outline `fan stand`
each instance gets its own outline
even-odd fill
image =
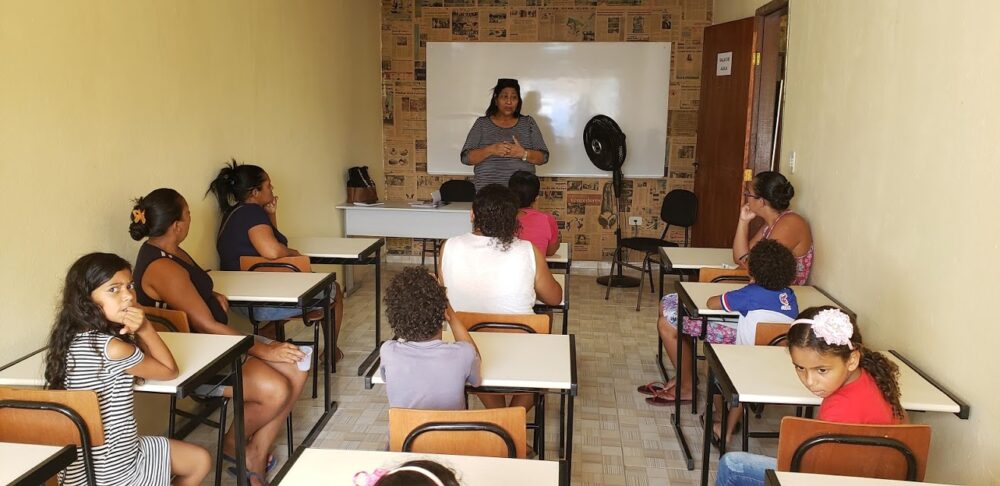
[[[618,205],[617,210],[617,223],[615,232],[616,240],[616,245],[615,254],[620,257],[619,253],[625,251],[621,246],[622,235],[621,224],[624,211],[624,198],[622,193],[623,175],[619,169],[613,173],[613,186]],[[623,266],[619,265],[617,275],[614,274],[598,277],[597,281],[600,285],[609,286],[616,288],[626,288],[637,287],[640,281],[639,278],[623,275]],[[613,255],[612,269],[614,265],[614,257]],[[619,258],[621,261],[625,258]]]

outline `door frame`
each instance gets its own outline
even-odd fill
[[[789,0],[773,0],[758,8],[755,13],[755,34],[756,40],[755,55],[760,57],[756,63],[753,76],[752,112],[751,131],[747,167],[753,174],[770,170],[779,171],[784,91],[779,83],[784,80],[786,56],[782,56],[780,50],[781,37],[780,20],[782,16],[789,18]],[[787,52],[787,27],[785,33]]]

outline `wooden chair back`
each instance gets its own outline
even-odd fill
[[[767,323],[761,322],[756,324],[755,345],[759,346],[768,345],[776,345],[783,344],[787,338],[787,334],[791,325],[787,323]]]
[[[726,269],[718,268],[703,268],[699,270],[699,282],[707,283],[730,282],[749,282],[750,278],[747,270],[743,268]]]
[[[52,410],[40,410],[2,407],[0,411],[0,442],[24,443],[61,446],[69,444],[82,445],[79,430],[72,420],[62,413]],[[0,402],[21,402],[52,403],[64,406],[74,411],[83,419],[92,446],[102,445],[105,439],[97,394],[90,390],[57,390],[0,388]]]
[[[777,463],[777,470],[835,475],[918,481],[923,481],[927,462],[931,435],[931,426],[919,424],[895,425],[863,425],[836,423],[793,417],[783,417],[780,428]],[[911,454],[914,461],[913,475],[908,479],[906,454]],[[907,449],[908,453],[899,451],[896,447]],[[845,443],[849,441],[860,442],[865,444]]]
[[[549,334],[551,330],[551,316],[547,314],[499,314],[464,312],[456,312],[457,316],[470,332],[476,331],[495,332],[526,332],[542,334]]]
[[[296,256],[284,257],[276,259],[267,259],[262,257],[246,256],[240,256],[240,267],[241,271],[289,272],[299,272],[308,273],[312,271],[310,261],[308,256]]]
[[[390,451],[465,455],[495,457],[514,457],[522,459],[526,457],[526,412],[523,406],[480,410],[424,410],[389,408]],[[462,425],[481,429],[492,425],[495,431],[475,430],[461,430]],[[509,443],[500,437],[504,434],[509,438]],[[423,431],[427,428],[439,430]],[[454,427],[459,430],[447,430]]]
[[[153,326],[156,331],[161,332],[190,332],[190,326],[188,318],[185,312],[178,310],[165,309],[146,306],[141,306],[145,313],[147,319]]]

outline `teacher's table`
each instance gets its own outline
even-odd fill
[[[681,376],[683,365],[681,340],[690,337],[693,350],[697,339],[704,339],[706,333],[708,318],[736,319],[740,314],[719,309],[709,309],[706,304],[709,298],[742,288],[747,284],[735,283],[715,283],[681,282],[677,285],[678,301],[678,328],[676,376]],[[855,317],[852,311],[837,302],[817,287],[809,286],[792,286],[799,309],[828,305],[840,308],[853,318]],[[675,401],[675,410],[672,420],[674,429],[682,448],[689,471],[694,469],[693,458],[680,425],[680,401]],[[684,317],[703,318],[700,336],[688,336],[681,331]],[[663,359],[662,344],[657,349],[657,360],[663,379],[667,380]],[[697,390],[697,367],[693,366],[691,371],[692,389]],[[697,394],[693,394],[691,402],[693,414],[697,412]]]
[[[344,228],[345,236],[370,236],[444,239],[472,232],[471,215],[472,202],[456,202],[445,204],[435,208],[418,208],[410,206],[409,202],[386,202],[376,206],[359,206],[351,204],[342,204],[335,207],[344,210],[345,217]]]
[[[569,483],[564,473],[561,462],[489,457],[374,451],[323,449],[308,448],[299,451],[292,460],[290,469],[278,475],[273,482],[294,486],[311,486],[319,483],[345,485],[358,484],[354,477],[360,473],[372,474],[378,469],[390,470],[408,461],[421,460],[433,461],[454,471],[464,484],[479,486],[506,486],[511,485],[536,486],[555,486]]]
[[[571,469],[573,428],[574,398],[577,394],[577,384],[575,335],[564,335],[487,332],[472,332],[472,336],[480,353],[482,383],[480,387],[468,387],[466,391],[475,392],[525,393],[556,393],[560,395],[560,411],[559,438],[560,456],[566,460],[567,478]],[[368,390],[375,384],[385,384],[378,367],[380,363],[377,359],[366,375],[365,386]],[[449,342],[455,340],[449,331],[445,331],[442,339]],[[533,359],[523,359],[527,355]]]
[[[568,334],[568,328],[569,296],[570,295],[568,287],[569,286],[570,276],[568,270],[566,274],[553,274],[554,279],[561,286],[563,293],[562,301],[557,305],[551,305],[536,301],[534,308],[535,312],[554,311],[562,313],[562,334]]]
[[[0,484],[15,486],[33,486],[42,484],[71,464],[76,458],[76,447],[71,445],[63,446],[53,446],[0,442]]]
[[[312,237],[294,238],[289,242],[289,246],[298,250],[301,254],[309,257],[313,264],[374,265],[375,273],[374,311],[375,315],[374,332],[374,348],[360,365],[358,369],[358,376],[362,375],[377,355],[381,341],[381,249],[385,243],[385,239],[359,238]]]
[[[242,382],[242,365],[244,357],[254,342],[253,337],[190,333],[158,332],[161,338],[170,350],[178,367],[178,376],[171,380],[139,380],[134,387],[134,391],[166,394],[171,395],[171,415],[177,400],[192,395],[197,387],[204,384],[215,384],[218,375],[225,367],[232,366],[235,376],[233,381],[234,425],[236,434],[237,464],[240,468],[239,484],[244,486],[246,480],[242,470],[245,466],[245,439],[243,414],[244,406]],[[45,347],[0,368],[0,386],[45,387],[44,370]],[[167,435],[173,438],[172,426]]]
[[[783,472],[768,469],[765,473],[765,486],[912,486],[916,484],[923,486],[950,486],[940,483],[916,482],[870,478],[803,473]]]
[[[754,346],[705,343],[705,353],[709,371],[706,396],[705,427],[706,434],[702,454],[702,485],[707,484],[710,447],[710,437],[713,427],[713,398],[716,391],[722,395],[725,407],[754,403],[805,406],[818,406],[823,400],[810,392],[801,382],[797,375],[786,348],[782,346]],[[970,407],[936,382],[896,351],[882,353],[899,367],[900,402],[907,411],[955,413],[961,419],[969,419]],[[743,416],[742,447],[745,452],[748,448],[749,426],[749,406],[744,406]],[[722,415],[722,430],[726,430],[727,414],[724,408]],[[723,436],[720,446],[720,456],[725,453],[726,444]]]

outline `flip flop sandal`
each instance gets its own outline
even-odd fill
[[[656,406],[673,406],[678,401],[681,403],[690,403],[692,399],[677,399],[677,397],[670,397],[666,396],[666,390],[655,393],[652,397],[645,398],[645,400],[648,404]]]
[[[643,394],[647,395],[654,396],[658,393],[674,387],[672,386],[668,388],[665,383],[661,382],[653,382],[637,387],[637,392]]]
[[[721,449],[721,438],[715,433],[714,429],[714,425],[720,422],[713,420],[713,429],[711,435],[710,442],[717,450]],[[734,427],[733,432],[734,435],[738,433],[742,430],[742,422],[738,422]],[[706,425],[705,422],[704,414],[702,414],[698,417],[703,428],[704,429]]]
[[[223,460],[231,463],[235,465],[227,468],[228,472],[234,477],[236,477],[236,467],[235,469],[236,460],[234,457],[229,455],[225,453],[222,453]],[[268,456],[268,460],[265,467],[265,472],[267,473],[271,472],[274,468],[277,461],[273,454]]]

